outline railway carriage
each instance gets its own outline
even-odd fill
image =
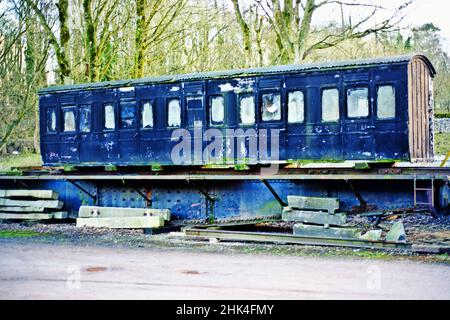
[[[147,78],[134,80],[50,87],[39,91],[41,150],[44,165],[51,166],[71,164],[79,166],[100,165],[174,165],[171,153],[179,140],[172,138],[176,129],[184,129],[191,139],[192,157],[187,164],[202,165],[210,163],[213,157],[215,163],[236,163],[243,159],[250,164],[274,162],[367,160],[372,161],[428,160],[433,158],[433,104],[432,81],[436,71],[424,55],[406,56],[298,65],[292,65]],[[223,136],[223,149],[210,157],[204,153],[196,154],[193,147],[200,145],[202,150],[209,144],[205,137],[207,129],[214,129]],[[249,145],[262,139],[268,141],[269,151],[275,142],[279,144],[277,158]]]

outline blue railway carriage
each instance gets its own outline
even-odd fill
[[[277,66],[239,70],[166,76],[131,80],[51,87],[40,90],[39,97],[41,154],[45,165],[170,165],[174,163],[172,154],[175,146],[180,144],[184,137],[173,139],[177,129],[183,129],[189,140],[182,153],[189,156],[185,164],[202,165],[212,162],[235,163],[243,160],[252,164],[275,162],[288,163],[305,160],[329,161],[358,160],[376,161],[427,160],[433,158],[433,105],[432,82],[436,70],[424,55],[405,56],[297,65]],[[208,141],[206,131],[212,129],[223,136],[219,144],[224,148],[210,155],[206,152],[195,153],[195,146],[207,151]],[[262,152],[260,142],[255,150],[250,144],[265,140],[267,152]],[[277,151],[271,147],[278,143]]]

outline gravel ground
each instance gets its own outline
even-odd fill
[[[165,248],[171,248],[175,250],[197,250],[211,252],[244,253],[257,253],[281,255],[306,256],[341,256],[389,259],[400,259],[405,258],[431,262],[442,262],[450,265],[450,258],[448,254],[432,255],[419,255],[414,253],[398,251],[387,251],[309,246],[253,243],[231,242],[225,242],[213,243],[205,239],[184,236],[180,231],[157,235],[144,235],[141,229],[115,229],[82,227],[78,229],[74,222],[63,223],[31,222],[9,223],[0,223],[0,241],[50,243],[67,244],[85,246],[100,246],[130,248],[150,247]],[[436,219],[426,214],[415,214],[400,217],[404,224],[409,241],[415,243],[450,245],[450,217],[444,217]],[[349,216],[348,225],[360,227],[364,231],[375,228],[367,217]],[[276,227],[279,231],[290,232],[293,223],[279,222],[277,223],[263,224],[272,228]],[[377,226],[387,232],[393,223],[398,220],[384,221]],[[24,232],[27,236],[14,236],[17,231]],[[8,231],[13,231],[11,235],[7,235]]]

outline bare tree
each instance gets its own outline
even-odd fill
[[[357,1],[318,0],[286,0],[282,2],[278,0],[265,1],[261,0],[256,0],[260,8],[264,13],[270,24],[271,28],[276,34],[279,51],[279,62],[284,63],[294,62],[297,63],[304,60],[314,51],[337,46],[341,43],[350,39],[358,39],[363,38],[371,34],[375,34],[385,30],[389,30],[396,26],[401,21],[403,11],[412,1],[409,0],[393,10],[391,15],[377,22],[373,19],[380,10],[387,11],[382,6],[375,4],[368,4]],[[343,10],[347,7],[363,7],[370,9],[368,14],[355,23],[351,22],[344,24],[333,32],[328,32],[318,39],[312,37],[313,22],[313,16],[324,6],[339,6]]]
[[[55,52],[56,58],[59,68],[60,81],[64,83],[70,82],[71,72],[69,51],[68,46],[70,39],[70,35],[67,23],[68,19],[68,0],[58,0],[56,5],[58,13],[59,28],[58,26],[59,36],[54,32],[52,26],[52,22],[48,20],[44,13],[52,3],[48,2],[41,6],[40,1],[32,0],[25,0],[28,5],[33,9],[49,40],[52,45]]]
[[[136,16],[137,18],[135,34],[135,51],[134,58],[133,77],[138,78],[142,77],[144,73],[144,68],[149,47],[153,44],[156,45],[158,41],[166,35],[169,27],[177,16],[181,13],[187,2],[187,0],[176,0],[172,1],[168,0],[164,1],[154,0],[136,0]]]

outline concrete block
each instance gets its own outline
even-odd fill
[[[319,224],[326,225],[326,224],[331,225],[335,225],[339,226],[346,223],[347,217],[345,214],[332,214],[320,212],[316,212],[295,210],[287,211],[283,210],[282,215],[282,220],[287,221],[295,221],[299,222]]]
[[[163,217],[165,221],[170,221],[170,209],[139,208],[133,208],[111,207],[87,206],[81,206],[79,210],[79,218],[98,218],[131,217],[159,216]]]
[[[405,230],[402,221],[397,221],[399,222],[394,223],[391,228],[389,232],[386,234],[386,238],[385,240],[389,242],[393,242],[406,241],[407,239]]]
[[[360,239],[374,241],[380,241],[381,239],[382,234],[382,230],[370,230],[360,237]]]
[[[5,206],[26,207],[40,207],[56,209],[60,209],[64,206],[62,201],[54,200],[15,200],[3,198],[0,198],[0,206]]]
[[[88,227],[93,227],[118,228],[134,228],[138,229],[145,228],[156,228],[164,226],[164,218],[160,216],[147,216],[143,217],[126,217],[104,218],[77,218],[77,227],[87,226]]]
[[[318,210],[327,211],[333,213],[339,209],[339,199],[337,198],[313,197],[297,196],[288,196],[288,206],[297,209]]]
[[[67,219],[69,215],[68,214],[67,212],[52,212],[53,218],[56,219]]]
[[[4,219],[6,220],[10,219],[29,220],[46,220],[54,218],[52,213],[0,213],[0,219]]]
[[[360,237],[361,233],[358,229],[352,228],[336,228],[328,227],[328,228],[320,226],[306,225],[301,223],[299,224],[295,224],[293,230],[295,236],[300,236],[331,238],[355,239]]]
[[[0,207],[0,212],[16,212],[18,213],[23,212],[21,213],[30,212],[44,212],[46,208],[42,207]]]
[[[42,199],[50,199],[57,200],[59,196],[57,192],[50,190],[32,190],[24,189],[22,190],[0,190],[0,197],[4,198],[15,197],[28,197]]]

